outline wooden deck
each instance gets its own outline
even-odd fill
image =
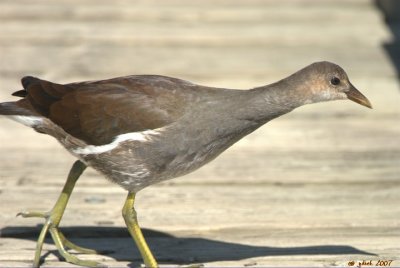
[[[64,0],[1,0],[0,5],[0,101],[12,100],[10,93],[21,88],[19,79],[27,74],[58,82],[101,79],[130,74],[160,74],[173,76],[212,86],[248,88],[274,82],[315,61],[326,60],[336,62],[346,69],[352,81],[372,102],[374,109],[369,110],[348,101],[309,105],[274,121],[245,138],[209,165],[190,175],[144,189],[137,197],[137,212],[150,246],[162,266],[201,263],[207,266],[347,266],[350,261],[393,260],[390,266],[400,266],[400,93],[396,72],[381,45],[392,38],[375,6],[370,1],[358,0],[237,1],[217,0],[117,1],[95,0],[70,1]],[[30,267],[42,219],[25,219],[14,216],[22,210],[49,210],[54,203],[74,159],[52,139],[0,117],[0,267]],[[113,252],[102,255],[79,255],[84,259],[97,260],[111,267],[139,266],[141,260],[124,224],[120,211],[126,194],[123,190],[97,175],[93,170],[88,170],[78,183],[62,222],[62,228],[69,238],[80,245]],[[71,267],[60,259],[50,238],[44,247],[45,267]]]

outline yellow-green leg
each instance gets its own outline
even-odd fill
[[[143,259],[144,263],[147,268],[153,268],[158,267],[157,263],[143,236],[137,220],[137,215],[135,209],[134,210],[135,193],[129,193],[125,203],[122,210],[122,214],[126,223],[128,230],[133,238],[138,248]]]
[[[81,260],[75,256],[67,252],[66,248],[72,249],[82,253],[94,254],[99,252],[94,250],[81,247],[74,244],[65,238],[65,237],[58,229],[58,227],[76,182],[87,166],[78,159],[73,165],[69,173],[67,180],[57,201],[50,212],[24,212],[17,214],[26,217],[38,217],[45,218],[45,222],[38,239],[35,254],[33,265],[35,267],[40,267],[40,257],[45,237],[49,231],[60,254],[64,257],[66,261],[77,265],[94,267],[99,266],[99,263],[92,261]]]

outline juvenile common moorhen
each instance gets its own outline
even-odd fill
[[[34,129],[38,132],[53,136],[72,154],[78,159],[73,165],[60,197],[50,212],[24,212],[19,214],[25,217],[44,217],[46,221],[38,240],[33,266],[39,266],[40,256],[45,235],[49,231],[60,253],[68,262],[85,266],[97,266],[98,262],[82,260],[67,252],[66,247],[85,253],[95,253],[95,251],[77,246],[66,239],[58,229],[60,221],[75,183],[86,167],[91,166],[111,181],[116,183],[128,191],[128,195],[122,211],[127,227],[137,246],[147,267],[157,267],[157,263],[146,243],[139,227],[134,206],[134,200],[137,192],[150,185],[190,173],[214,159],[231,145],[269,121],[305,104],[342,99],[349,99],[367,107],[372,108],[370,102],[352,85],[343,69],[337,65],[329,62],[317,62],[276,83],[248,90],[239,90],[201,86],[179,79],[155,75],[134,75],[106,80],[74,83],[62,85],[28,76],[22,79],[23,89],[12,94],[22,98],[15,102],[0,103],[0,114],[15,120]]]

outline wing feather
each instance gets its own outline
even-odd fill
[[[159,128],[172,123],[184,114],[187,104],[186,100],[190,94],[191,90],[187,91],[187,82],[171,78],[156,76],[131,76],[107,80],[67,84],[63,85],[35,78],[23,79],[26,92],[25,98],[19,102],[28,101],[36,112],[48,118],[61,127],[68,133],[84,141],[89,144],[98,145],[110,143],[115,137],[121,134]],[[18,96],[23,96],[23,92],[19,91]],[[185,90],[187,94],[182,94]]]

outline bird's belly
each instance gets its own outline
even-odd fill
[[[199,168],[214,159],[221,153],[234,143],[225,138],[212,141],[208,143],[188,146],[184,144],[180,144],[176,146],[165,146],[165,141],[160,148],[157,144],[140,144],[133,142],[126,142],[110,151],[97,154],[89,154],[84,156],[82,160],[87,164],[100,172],[113,182],[130,191],[136,192],[150,185],[166,180],[185,175]]]
[[[244,136],[250,133],[258,127],[258,125],[250,124],[246,125],[243,121],[234,121],[224,126],[218,122],[212,125],[208,124],[206,129],[198,128],[189,128],[183,127],[187,124],[181,124],[182,127],[148,132],[142,132],[139,138],[137,134],[126,134],[124,139],[119,138],[109,145],[85,148],[78,150],[80,158],[88,165],[99,171],[112,181],[118,184],[129,191],[136,192],[150,185],[187,174],[197,169],[216,158],[220,154]]]

